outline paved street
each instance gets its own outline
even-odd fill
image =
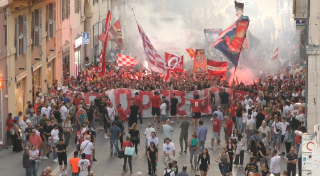
[[[115,157],[110,157],[109,145],[109,140],[104,139],[102,131],[98,131],[97,137],[96,148],[96,158],[99,162],[94,162],[93,166],[94,176],[106,176],[121,175],[122,171],[123,160]],[[22,166],[22,153],[14,153],[9,149],[4,149],[0,151],[0,164],[1,176],[25,176],[25,171]],[[143,134],[148,122],[153,121],[149,118],[144,120],[144,127],[139,127],[140,134],[142,134],[141,143],[138,149],[140,157],[136,158],[133,158],[133,170],[135,174],[139,171],[143,173],[143,176],[147,176],[147,163],[144,146],[145,138]],[[180,151],[179,138],[180,131],[179,124],[175,123],[176,124],[171,124],[175,131],[173,137],[173,141],[175,145],[176,149],[176,159],[178,162],[179,170],[180,172],[182,167],[185,163],[188,167],[188,172],[190,176],[193,176],[197,174],[200,175],[200,172],[195,173],[192,171],[190,171],[189,154],[185,154],[181,155],[178,152]],[[219,176],[220,172],[218,168],[218,164],[214,162],[215,159],[221,151],[217,149],[216,145],[213,150],[209,150],[211,161],[210,169],[207,176]],[[55,176],[59,176],[58,163],[52,162],[52,153],[50,156],[51,159],[41,161],[38,171],[38,176],[43,169],[47,166],[51,167]],[[212,126],[209,120],[212,117],[201,117],[204,121],[205,126],[207,126],[210,132],[207,137],[206,146],[210,146],[210,142]],[[160,146],[159,158],[159,164],[157,174],[159,176],[163,175],[163,171],[164,167],[163,160],[162,145],[158,145]],[[68,157],[68,161],[72,155],[76,145],[72,142],[70,142],[71,148],[69,148]],[[233,172],[233,176],[242,176],[242,170],[237,169]],[[162,144],[163,138],[163,133],[161,129],[157,135],[159,138],[160,144]],[[286,159],[282,158],[281,171],[285,170],[286,168],[285,160]],[[245,153],[244,163],[247,163],[248,161],[249,154]],[[189,136],[194,129],[195,128],[189,127]],[[68,164],[68,175],[72,175],[71,174],[70,166]],[[70,141],[74,141],[74,136],[73,136]],[[130,175],[127,172],[126,175]]]

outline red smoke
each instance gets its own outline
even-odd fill
[[[238,67],[235,73],[235,77],[234,74],[234,69],[231,69],[229,70],[230,76],[228,80],[229,85],[232,85],[232,81],[234,77],[235,81],[236,81],[236,76],[238,79],[239,85],[242,81],[245,85],[252,84],[253,84],[253,81],[255,78],[253,71],[249,69],[245,68],[246,69],[240,69]]]

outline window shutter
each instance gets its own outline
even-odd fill
[[[50,30],[49,17],[49,7],[50,7],[48,3],[46,7],[47,11],[47,16],[46,14],[47,18],[46,16],[47,22],[47,39],[50,40]]]
[[[67,0],[68,5],[67,6],[67,10],[68,8],[67,13],[67,18],[70,18],[70,0]]]
[[[27,15],[25,15],[27,14],[23,15],[23,54],[26,54],[27,52]]]
[[[38,23],[39,27],[38,25],[39,31],[38,32],[39,46],[42,46],[42,8],[39,8],[38,11],[38,21],[39,19]]]
[[[82,14],[81,13],[81,0],[78,0],[78,13]]]
[[[20,17],[16,18],[16,52],[18,58],[19,56],[19,52],[20,50],[19,45],[20,47],[19,40],[19,18]]]
[[[36,35],[35,28],[35,12],[36,11],[32,12],[32,26],[33,32],[32,30],[33,36],[33,47],[37,46],[36,45],[35,42],[36,44],[35,39],[35,33]]]
[[[62,20],[66,19],[65,18],[65,2],[66,1],[62,0],[61,1],[62,7],[61,5],[62,9]]]
[[[53,2],[53,32],[52,30],[53,34],[53,37],[56,37],[56,2]]]

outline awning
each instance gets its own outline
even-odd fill
[[[52,53],[48,56],[47,57],[47,61],[48,63],[52,61],[52,60],[56,58],[56,53],[54,52]]]
[[[27,76],[27,70],[25,70],[15,76],[16,83],[17,82],[21,80]]]
[[[32,65],[33,71],[35,71],[41,67],[42,67],[42,65],[41,61],[38,61],[38,62]]]

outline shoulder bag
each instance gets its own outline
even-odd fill
[[[133,156],[134,154],[135,149],[131,146],[131,142],[129,142],[129,146],[125,148],[125,155],[129,156]]]

